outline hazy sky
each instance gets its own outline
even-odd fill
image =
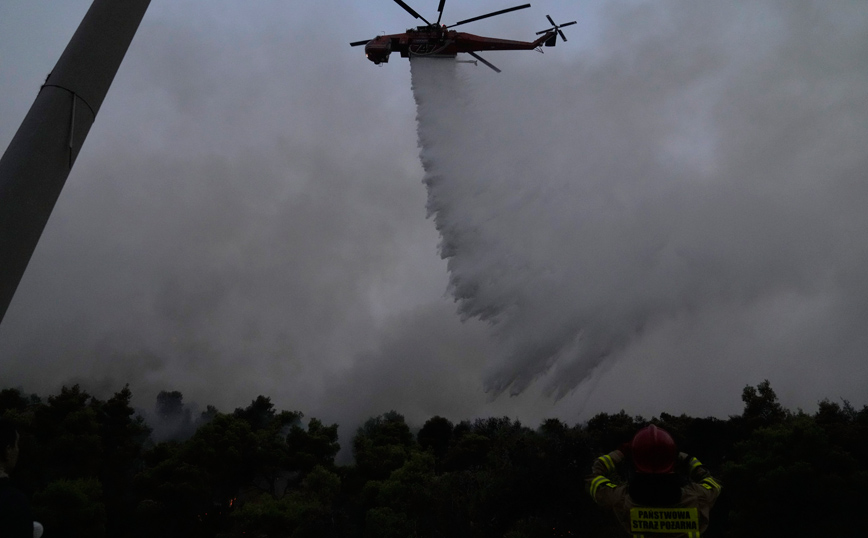
[[[378,68],[347,43],[414,26],[415,20],[390,0],[329,2],[154,0],[112,86],[0,329],[0,384],[45,394],[75,381],[103,396],[130,383],[138,405],[148,408],[159,390],[180,390],[188,400],[229,410],[265,393],[279,406],[350,426],[393,408],[419,424],[436,413],[452,419],[507,415],[534,426],[550,415],[575,423],[602,411],[727,416],[741,411],[740,390],[768,378],[785,405],[813,411],[822,397],[868,405],[868,4],[862,2],[535,1],[529,9],[464,26],[465,32],[527,40],[548,26],[545,16],[580,23],[565,29],[569,42],[547,50],[485,53],[504,73],[461,63],[444,76],[399,57]],[[5,148],[88,7],[88,0],[4,0],[0,7],[0,147]],[[446,2],[445,23],[512,6],[499,0],[460,2]],[[434,0],[410,4],[425,16],[437,17]],[[422,128],[426,168],[421,163],[416,127]]]

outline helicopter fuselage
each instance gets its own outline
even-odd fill
[[[377,36],[366,44],[365,51],[367,58],[375,64],[386,63],[392,52],[398,52],[401,57],[421,56],[454,57],[459,53],[496,50],[533,50],[552,37],[549,33],[532,42],[528,42],[486,37],[433,26],[420,26],[414,29],[408,29],[405,33]]]

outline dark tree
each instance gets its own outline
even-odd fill
[[[142,417],[136,415],[130,404],[132,394],[128,385],[103,403],[94,402],[102,442],[103,460],[102,467],[99,477],[106,504],[107,522],[107,534],[111,536],[124,536],[131,529],[135,507],[137,503],[132,486],[134,475],[141,470],[144,464],[142,457],[143,447],[151,431],[145,424]]]
[[[254,431],[268,427],[272,422],[275,416],[276,412],[270,398],[260,395],[246,408],[236,408],[233,414],[236,417],[245,420],[251,427]]]
[[[440,416],[435,416],[428,420],[417,434],[417,440],[420,446],[424,450],[430,450],[435,459],[435,468],[438,472],[441,470],[442,462],[448,450],[452,437],[454,427],[452,422]]]
[[[768,380],[765,380],[755,388],[750,386],[745,387],[742,394],[742,400],[745,405],[742,417],[746,422],[748,427],[752,429],[757,427],[768,426],[780,423],[787,418],[787,413],[778,401],[777,397]]]
[[[353,440],[353,453],[357,468],[367,479],[380,480],[387,478],[391,472],[401,467],[409,457],[411,450],[415,445],[415,440],[403,416],[393,411],[391,411],[377,417],[369,419],[363,426],[359,428]]]
[[[288,453],[288,468],[299,473],[304,476],[318,466],[328,469],[334,468],[334,459],[340,449],[338,442],[338,425],[325,426],[319,419],[312,418],[309,422],[306,430],[297,424],[292,426],[286,438]]]
[[[194,430],[191,410],[186,407],[183,401],[183,394],[178,391],[162,391],[156,396],[155,411],[159,422],[155,426],[155,437],[162,442],[171,440],[178,441],[189,438]]]

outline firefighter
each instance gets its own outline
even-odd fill
[[[632,441],[594,461],[591,474],[586,480],[586,486],[593,500],[602,507],[611,508],[623,528],[635,537],[650,538],[665,536],[669,538],[699,538],[708,526],[710,511],[721,491],[721,486],[696,458],[678,452],[674,440],[666,431],[653,424],[638,431]],[[626,484],[617,484],[619,470],[626,470],[628,477]]]

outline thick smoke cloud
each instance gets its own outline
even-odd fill
[[[492,363],[486,384],[492,392],[518,394],[543,376],[549,393],[561,398],[614,362],[638,354],[661,338],[684,338],[684,333],[720,333],[721,313],[727,312],[726,348],[745,347],[750,361],[847,363],[861,360],[867,298],[862,281],[867,259],[862,239],[868,226],[865,215],[868,129],[866,46],[864,12],[844,14],[805,4],[712,7],[681,4],[670,11],[657,4],[610,15],[616,23],[602,37],[609,42],[596,57],[558,73],[552,99],[533,99],[524,94],[534,81],[499,86],[491,77],[472,83],[454,75],[454,64],[419,60],[411,63],[430,210],[441,234],[441,255],[449,261],[450,289],[464,317],[491,321],[502,344],[502,357]],[[680,368],[704,367],[701,357],[679,357]],[[676,354],[679,340],[666,342]]]
[[[330,83],[341,66],[315,58],[291,60],[287,54],[313,42],[326,54],[339,46],[310,40],[315,29],[290,31],[288,16],[273,3],[268,12],[205,9],[189,25],[188,5],[152,5],[54,212],[0,332],[0,355],[12,381],[38,391],[56,390],[60,383],[80,382],[96,392],[115,390],[128,381],[147,409],[159,390],[181,390],[189,400],[231,409],[264,392],[288,408],[319,409],[325,378],[377,343],[376,327],[398,311],[426,301],[432,287],[441,296],[442,282],[420,282],[439,272],[434,254],[435,235],[424,219],[424,192],[419,185],[412,113],[379,117],[394,104],[377,105],[374,83],[347,92]],[[370,68],[353,55],[341,61],[348,73]],[[371,148],[369,135],[386,137],[397,150]],[[417,259],[428,255],[431,269]]]

